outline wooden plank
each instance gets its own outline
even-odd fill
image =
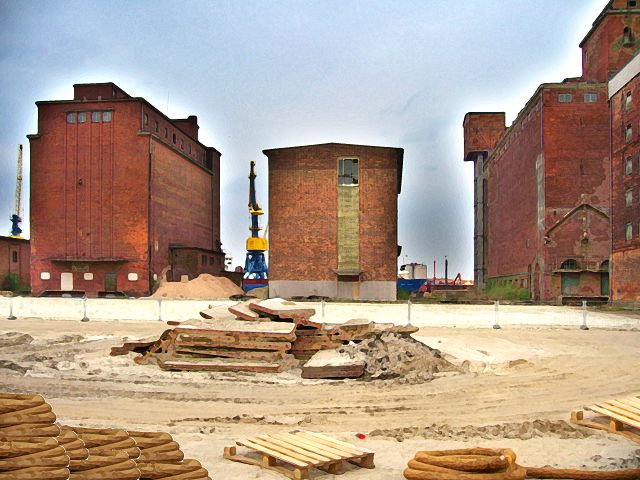
[[[305,438],[289,433],[281,433],[279,434],[271,434],[275,437],[295,444],[307,449],[311,449],[324,456],[328,456],[334,460],[344,460],[351,456],[348,452],[325,445],[323,445],[310,439]]]
[[[276,351],[262,350],[258,351],[245,349],[215,348],[208,348],[204,349],[192,348],[178,346],[175,351],[179,354],[189,354],[198,356],[231,358],[249,360],[275,362],[282,359],[284,354],[282,351]]]
[[[617,400],[613,400],[608,402],[607,403],[618,407],[629,412],[629,413],[633,414],[640,419],[640,407],[635,407],[633,406]]]
[[[280,453],[287,456],[298,460],[309,465],[315,465],[318,461],[317,459],[308,454],[308,452],[301,448],[297,448],[293,445],[282,446],[282,443],[287,443],[285,442],[278,443],[269,439],[265,439],[260,437],[251,437],[251,442],[266,448]]]
[[[295,466],[305,468],[309,466],[308,462],[300,460],[272,449],[255,443],[248,439],[236,441],[238,445],[244,446],[272,456],[273,457]]]
[[[283,341],[245,341],[229,337],[225,337],[215,341],[206,341],[180,340],[176,342],[176,348],[202,346],[200,347],[221,348],[228,348],[254,350],[275,351],[286,352],[292,348],[292,343]]]
[[[587,408],[593,411],[610,417],[637,428],[640,428],[640,423],[610,410],[602,408],[595,405]]]
[[[617,399],[617,401],[621,402],[633,407],[640,408],[640,398],[632,397],[627,398]]]
[[[192,371],[244,371],[261,373],[268,372],[280,372],[284,369],[284,365],[268,363],[259,364],[257,363],[240,363],[230,362],[231,358],[224,361],[221,359],[207,359],[207,362],[197,361],[175,360],[158,361],[160,367],[165,370],[175,370],[179,371],[183,370]]]
[[[315,315],[315,309],[311,308],[289,301],[281,299],[271,299],[258,302],[256,301],[250,301],[249,308],[254,311],[271,317],[277,317],[285,319],[307,319]]]
[[[373,451],[362,448],[356,447],[355,445],[345,442],[339,440],[319,433],[303,430],[299,430],[294,434],[316,439],[317,441],[328,445],[334,448],[340,448],[353,454],[358,456],[367,453],[374,453]]]
[[[309,367],[305,366],[302,367],[301,377],[307,379],[332,379],[359,378],[364,374],[365,366],[364,362],[360,362],[352,365],[342,365],[334,366],[330,365],[314,367],[314,366]]]
[[[225,447],[223,457],[229,460],[256,466],[277,472],[289,478],[296,480],[307,479],[309,478],[308,469],[296,469],[292,470],[279,465],[268,466],[264,465],[262,461],[245,455],[241,455],[237,454],[235,445]]]
[[[631,412],[626,408],[621,408],[608,402],[606,402],[599,405],[598,406],[605,409],[613,412],[623,416],[633,421],[640,423],[640,416],[636,415],[635,413]]]
[[[287,322],[259,322],[232,320],[220,320],[212,324],[207,324],[206,329],[201,326],[180,325],[173,330],[178,333],[184,333],[196,335],[202,335],[230,333],[248,333],[257,334],[286,335],[295,334],[295,325]]]
[[[292,444],[288,442],[278,439],[270,435],[264,435],[255,437],[261,439],[268,439],[268,441],[276,445],[281,445],[279,446],[285,447],[291,450],[308,456],[312,458],[314,462],[318,462],[323,463],[333,461],[331,459],[308,449],[302,448],[301,446]]]

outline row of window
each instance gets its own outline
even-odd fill
[[[626,232],[625,237],[627,241],[631,241],[633,238],[633,224],[630,222],[626,224]],[[640,224],[638,224],[638,236],[640,239]]]
[[[573,94],[569,93],[562,93],[558,95],[558,103],[571,103],[573,100]],[[583,96],[584,103],[596,103],[598,100],[598,93],[585,93]]]
[[[213,256],[208,256],[203,254],[202,256],[201,254],[201,262],[202,266],[207,266],[207,263],[209,263],[209,265],[215,266],[215,257]]]
[[[102,122],[107,123],[111,122],[112,115],[112,111],[94,111],[92,112],[68,112],[66,116],[66,120],[68,124],[83,123],[87,122],[87,114],[90,114],[90,118],[92,123],[98,123]]]
[[[133,282],[138,281],[139,277],[140,276],[136,273],[131,272],[127,274],[127,280]],[[51,273],[43,270],[40,274],[40,280],[51,280]],[[83,280],[90,281],[94,280],[94,274],[91,272],[83,272]],[[72,272],[62,272],[61,275],[70,276],[72,280],[74,275]]]
[[[155,123],[154,128],[155,133],[160,133],[160,128],[159,123],[156,119]],[[176,133],[172,132],[172,143],[177,146],[177,138]],[[148,126],[149,122],[149,118],[146,112],[144,115],[144,126]],[[164,127],[164,136],[168,141],[169,135],[168,128]],[[180,148],[185,151],[185,144],[184,139],[180,139]],[[191,142],[188,145],[188,153],[191,154],[193,153],[193,148]]]

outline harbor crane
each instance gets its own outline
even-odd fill
[[[23,160],[23,146],[21,143],[18,147],[17,172],[16,179],[15,202],[15,212],[10,218],[12,224],[11,231],[11,237],[17,238],[21,238],[22,229],[19,226],[22,221],[21,208],[22,182]]]
[[[268,283],[268,269],[264,254],[268,249],[268,240],[264,237],[260,237],[259,216],[264,214],[256,199],[255,179],[256,175],[254,171],[255,161],[250,161],[249,188],[249,201],[248,206],[251,217],[251,235],[246,242],[246,248],[247,252],[246,257],[243,279],[243,290],[248,291],[254,288],[266,286]]]

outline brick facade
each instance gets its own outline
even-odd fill
[[[30,244],[29,240],[13,237],[0,236],[0,290],[16,290],[28,289],[30,285]]]
[[[476,278],[527,288],[535,300],[559,303],[580,298],[605,299],[610,297],[609,272],[611,245],[611,166],[609,146],[610,136],[621,135],[622,127],[611,133],[606,81],[629,61],[640,45],[636,36],[640,29],[640,9],[627,8],[627,3],[616,0],[606,6],[581,44],[583,51],[583,76],[558,83],[541,85],[510,127],[491,144],[500,128],[500,118],[495,114],[468,113],[464,120],[465,160],[475,161],[476,232],[475,251]],[[486,133],[479,140],[477,132]]]
[[[612,276],[611,282],[612,299],[615,304],[634,304],[640,301],[640,55],[634,58],[609,84],[611,119],[611,161],[612,183]],[[630,126],[630,131],[628,136],[626,131]]]
[[[369,299],[395,299],[395,288],[398,250],[397,241],[397,196],[400,192],[403,149],[329,143],[325,144],[267,150],[263,152],[269,159],[269,210],[270,252],[269,256],[270,296],[316,295]],[[340,234],[340,215],[352,215],[351,211],[341,210],[339,199],[341,189],[358,189],[355,214],[358,221],[357,232]],[[338,186],[338,163],[340,158],[359,159],[359,181],[357,186]],[[357,248],[349,253],[350,262],[339,262],[340,248]],[[355,197],[353,191],[349,190],[343,198],[348,206]],[[357,262],[357,269],[350,266],[353,261]],[[341,263],[350,267],[341,271]]]
[[[191,135],[143,99],[131,97],[114,84],[75,85],[74,100],[38,102],[38,133],[29,136],[31,143],[31,218],[32,252],[31,278],[33,294],[71,290],[92,295],[120,292],[136,296],[149,294],[155,281],[170,265],[169,246],[173,244],[212,251],[223,270],[223,256],[220,251],[219,202],[219,152],[198,142],[196,117],[188,117]]]

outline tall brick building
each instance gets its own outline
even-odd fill
[[[353,299],[396,300],[397,240],[397,197],[400,192],[402,179],[403,149],[329,143],[325,144],[263,150],[269,161],[269,218],[270,240],[269,269],[270,297],[309,296],[313,295]]]
[[[611,293],[613,302],[617,304],[632,304],[640,301],[640,101],[640,53],[609,81],[609,91],[611,115],[611,132],[612,220],[612,272]]]
[[[481,289],[487,282],[512,284],[530,290],[532,299],[559,302],[580,298],[609,299],[610,210],[609,111],[606,81],[631,59],[640,46],[636,35],[640,32],[640,11],[632,0],[611,0],[601,13],[580,45],[582,49],[583,73],[581,77],[565,79],[562,83],[542,83],[509,128],[505,128],[503,113],[468,113],[464,119],[465,160],[475,162],[475,281]]]
[[[38,134],[29,135],[31,151],[31,281],[33,294],[48,292],[74,292],[98,295],[124,293],[130,295],[148,295],[159,275],[166,273],[178,281],[182,275],[194,276],[202,272],[216,273],[223,269],[224,256],[220,247],[219,192],[220,152],[199,142],[197,118],[169,119],[143,98],[131,96],[112,83],[74,85],[74,100],[38,101]]]

